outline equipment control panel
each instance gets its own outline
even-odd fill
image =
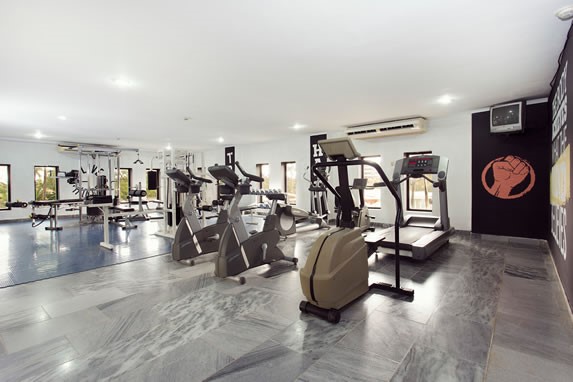
[[[440,160],[440,156],[430,156],[426,155],[424,156],[409,157],[403,160],[403,164],[401,174],[405,175],[418,174],[437,174]]]

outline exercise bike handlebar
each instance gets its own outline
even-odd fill
[[[241,166],[237,160],[235,163],[235,164],[241,173],[247,178],[252,181],[261,183],[264,182],[264,178],[251,174],[247,173]]]
[[[201,177],[196,175],[191,171],[190,167],[187,166],[187,170],[191,178],[204,183],[212,183],[212,180],[210,179]]]

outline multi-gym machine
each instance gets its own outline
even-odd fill
[[[166,171],[167,176],[174,181],[178,192],[186,193],[186,198],[183,208],[183,217],[179,223],[176,231],[172,248],[172,256],[173,260],[178,261],[195,258],[201,255],[208,253],[216,252],[219,247],[219,240],[225,229],[229,223],[227,207],[229,201],[226,201],[218,213],[217,220],[214,224],[202,226],[199,215],[198,207],[196,202],[201,190],[202,185],[213,183],[210,179],[205,178],[195,175],[190,168],[187,168],[188,175],[175,168]],[[223,189],[221,195],[223,199],[227,196],[232,196],[232,190]],[[208,211],[212,211],[212,206],[203,206],[200,207],[203,214]],[[195,262],[192,260],[191,259],[191,265]]]
[[[281,260],[289,261],[296,265],[297,258],[288,257],[276,246],[280,240],[280,235],[277,229],[276,215],[266,216],[262,231],[249,234],[243,221],[239,205],[243,195],[251,194],[251,182],[261,182],[265,179],[252,174],[244,173],[245,178],[241,181],[237,174],[229,167],[222,165],[216,165],[208,168],[209,173],[215,178],[231,189],[235,190],[234,196],[229,205],[229,223],[220,239],[218,253],[215,263],[215,275],[222,278],[237,275],[249,269]],[[244,277],[240,277],[239,282],[245,283]]]
[[[340,322],[340,310],[370,290],[378,289],[413,297],[415,291],[400,287],[399,224],[402,207],[400,197],[379,164],[359,159],[360,155],[349,138],[337,138],[317,142],[330,161],[313,164],[313,171],[338,200],[339,206],[335,227],[324,233],[316,240],[311,249],[305,265],[300,272],[302,290],[307,300],[300,303],[299,307],[302,312],[314,314],[333,323]],[[374,253],[385,236],[377,232],[363,236],[360,228],[356,227],[352,215],[355,206],[350,187],[347,167],[360,165],[370,166],[376,170],[396,201],[396,224],[394,228],[394,234],[397,239],[394,247],[395,261],[395,284],[377,283],[368,285],[368,257]],[[334,167],[338,168],[339,186],[335,187],[322,175],[320,169]]]

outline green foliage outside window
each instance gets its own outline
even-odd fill
[[[0,209],[6,209],[6,202],[9,201],[9,181],[10,183],[9,174],[9,165],[0,165]]]
[[[49,166],[34,166],[34,171],[35,200],[40,201],[49,201],[58,199],[57,180],[56,176],[57,174],[57,167]]]
[[[285,162],[283,164],[285,175],[285,180],[286,182],[285,187],[285,191],[288,197],[289,204],[296,205],[297,201],[296,188],[296,162]]]
[[[121,168],[119,174],[119,183],[120,197],[120,201],[127,201],[128,199],[130,184],[130,169],[126,168]]]

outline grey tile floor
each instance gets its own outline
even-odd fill
[[[318,381],[569,381],[573,372],[573,326],[547,251],[542,248],[483,240],[476,236],[457,234],[450,243],[425,262],[403,261],[403,284],[416,289],[415,301],[408,302],[382,294],[367,294],[343,312],[343,319],[337,326],[298,312],[298,303],[302,299],[297,270],[287,263],[261,267],[246,273],[247,285],[214,278],[210,255],[193,267],[171,261],[169,256],[155,257],[0,290],[0,381]],[[298,256],[302,267],[310,245],[320,232],[308,232],[280,243],[286,254]],[[371,280],[392,281],[393,259],[388,256],[370,260]]]

